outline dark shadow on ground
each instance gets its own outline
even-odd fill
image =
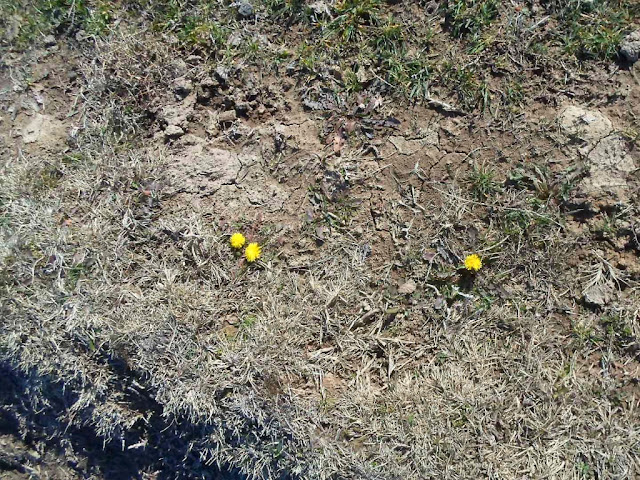
[[[245,476],[232,469],[220,469],[215,466],[204,465],[197,454],[189,448],[191,443],[203,437],[207,428],[162,417],[162,407],[144,392],[128,396],[127,400],[132,402],[148,416],[148,421],[142,426],[126,432],[125,445],[135,445],[137,440],[147,440],[144,446],[123,450],[121,442],[106,442],[89,426],[80,428],[65,421],[68,416],[70,406],[77,402],[77,393],[46,376],[39,376],[34,372],[24,373],[5,362],[0,364],[0,434],[21,436],[24,443],[38,451],[54,452],[56,457],[69,468],[78,473],[78,478],[97,478],[107,480],[140,479],[168,480],[193,478],[213,480],[245,480]],[[16,470],[23,458],[7,459]],[[113,365],[114,369],[125,368],[121,365]],[[0,464],[0,472],[5,469]]]

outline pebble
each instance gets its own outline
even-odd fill
[[[45,36],[43,41],[46,48],[47,47],[51,47],[56,45],[58,43],[57,42],[54,36],[50,34],[46,36]]]
[[[250,18],[254,16],[254,8],[252,4],[246,1],[242,1],[237,3],[237,11],[240,17],[246,18]]]
[[[166,138],[170,138],[174,139],[179,137],[183,135],[184,134],[184,130],[180,127],[176,125],[171,125],[167,126],[164,133]]]
[[[235,110],[228,110],[221,113],[220,114],[218,119],[220,123],[227,123],[235,121],[237,119],[237,115]]]
[[[623,40],[620,45],[620,54],[629,62],[633,63],[637,62],[640,56],[640,29],[626,36]]]

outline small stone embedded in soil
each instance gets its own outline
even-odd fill
[[[628,61],[632,63],[637,62],[640,56],[640,30],[636,30],[638,31],[633,32],[624,38],[620,45],[620,54]]]
[[[225,325],[221,330],[221,332],[226,339],[234,338],[237,334],[239,330],[236,326],[232,325]]]
[[[409,295],[415,292],[416,288],[417,288],[416,283],[412,280],[408,280],[408,281],[399,286],[398,291],[399,294],[405,295]]]
[[[331,14],[331,7],[325,2],[320,0],[310,4],[309,7],[312,10],[317,14],[330,16]]]
[[[216,68],[215,73],[216,77],[218,81],[222,83],[223,85],[227,83],[229,79],[230,71],[229,72],[229,67],[222,65],[220,65]]]
[[[593,211],[598,211],[628,201],[631,192],[630,181],[632,172],[637,169],[634,159],[629,153],[625,139],[620,135],[612,133],[614,129],[612,121],[606,116],[595,110],[588,110],[579,106],[568,106],[559,116],[559,124],[562,132],[569,137],[578,137],[582,142],[577,149],[576,162],[581,157],[585,159],[588,175],[579,182],[573,199],[586,206]]]
[[[180,140],[180,144],[187,146],[192,146],[204,142],[204,139],[193,134],[185,134]]]
[[[325,242],[326,238],[326,234],[327,230],[326,227],[321,226],[316,228],[316,242],[321,244]]]
[[[254,16],[254,8],[252,4],[247,1],[239,1],[241,2],[237,2],[237,11],[239,16],[243,18],[250,18]]]
[[[173,139],[178,138],[184,134],[184,130],[180,127],[176,125],[168,125],[164,132],[166,138]]]
[[[602,195],[609,195],[621,201],[626,201],[629,194],[628,176],[636,169],[635,162],[627,150],[625,139],[618,135],[611,135],[600,140],[587,156],[587,165],[590,175],[583,180],[582,187],[587,194],[593,197],[598,197]]]
[[[168,125],[176,125],[185,128],[187,127],[190,117],[193,115],[196,98],[194,94],[190,94],[180,104],[164,106],[160,112],[159,119],[164,121]]]
[[[64,125],[60,121],[49,115],[40,114],[36,114],[24,128],[22,134],[23,140],[25,144],[38,143],[45,147],[51,147],[61,143],[66,138],[66,131]]]
[[[218,117],[220,123],[228,123],[233,122],[237,119],[237,115],[235,110],[228,110],[221,113],[220,112],[219,119]]]
[[[611,290],[608,286],[604,285],[593,285],[584,291],[583,296],[585,303],[591,306],[598,307],[602,307],[608,304],[612,300]]]
[[[590,143],[598,140],[610,134],[613,129],[612,121],[604,115],[597,111],[590,111],[578,106],[569,106],[560,114],[559,121],[561,129],[568,135],[577,136],[583,140]]]
[[[191,81],[187,79],[183,78],[179,78],[174,81],[173,89],[176,97],[180,99],[184,99],[193,89],[193,85]]]
[[[227,44],[232,47],[236,48],[242,45],[243,41],[243,36],[241,32],[233,32],[229,37],[227,41]]]
[[[211,89],[216,87],[220,85],[217,79],[210,77],[206,77],[200,82],[200,86],[203,88],[207,89]]]
[[[41,456],[36,450],[32,449],[27,452],[27,456],[28,456],[30,460],[38,462],[41,458]]]
[[[51,47],[56,45],[58,43],[57,42],[54,36],[50,34],[50,35],[45,36],[43,42],[46,48],[47,47]]]

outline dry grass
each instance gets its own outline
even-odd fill
[[[145,29],[130,31],[122,27],[96,39],[81,66],[82,127],[67,155],[27,151],[3,157],[0,174],[1,295],[0,354],[7,365],[62,382],[77,395],[62,424],[91,426],[107,441],[120,442],[127,448],[131,430],[151,445],[153,417],[161,416],[173,424],[171,434],[188,439],[189,450],[206,464],[233,465],[251,478],[634,478],[640,474],[639,367],[636,347],[640,332],[639,274],[618,267],[606,247],[572,227],[575,222],[559,199],[558,186],[539,172],[532,185],[511,187],[504,172],[470,168],[471,152],[445,178],[433,180],[416,164],[412,171],[385,167],[399,158],[383,158],[372,176],[365,149],[352,148],[341,157],[309,155],[297,178],[314,179],[327,170],[355,178],[352,195],[372,199],[381,182],[389,180],[384,200],[369,209],[328,201],[331,217],[323,235],[317,243],[316,223],[284,221],[282,212],[260,215],[252,207],[225,221],[205,204],[166,208],[174,200],[163,192],[173,145],[150,139],[154,112],[171,99],[165,91],[176,76],[204,77],[207,65],[171,61],[176,52]],[[233,224],[245,226],[264,246],[264,255],[256,265],[242,264],[227,245]],[[588,286],[614,284],[617,298],[600,313],[585,306],[581,297]],[[479,252],[486,266],[475,279],[459,270],[465,254]],[[247,142],[245,147],[261,153],[259,166],[268,172],[273,160],[265,144]],[[398,285],[411,278],[418,287],[411,295],[398,294]]]

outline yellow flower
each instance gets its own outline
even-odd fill
[[[246,241],[245,237],[240,233],[234,233],[230,238],[230,243],[233,248],[238,249],[242,248],[244,245]]]
[[[250,243],[247,247],[245,251],[245,258],[246,258],[248,262],[253,262],[259,258],[261,254],[261,248],[258,243]]]
[[[471,254],[466,257],[464,263],[465,267],[468,271],[475,272],[479,271],[482,267],[482,262],[480,258],[477,254]]]

